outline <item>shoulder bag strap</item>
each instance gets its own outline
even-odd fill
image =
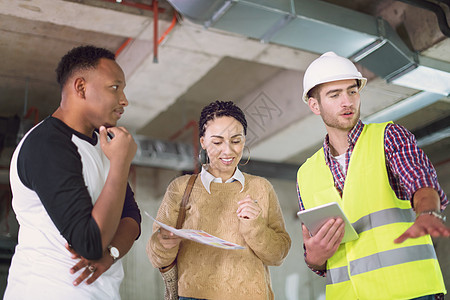
[[[182,226],[186,215],[186,206],[189,200],[189,197],[191,193],[194,183],[198,175],[199,174],[192,174],[189,180],[180,205],[180,209],[177,221],[176,228],[177,229],[181,229]]]
[[[180,209],[177,221],[176,228],[177,229],[181,229],[182,226],[185,218],[186,212],[186,206],[189,200],[189,197],[198,174],[192,174],[189,180],[180,205]],[[164,273],[170,270],[176,263],[176,258],[170,265],[160,268],[159,269],[161,273]]]

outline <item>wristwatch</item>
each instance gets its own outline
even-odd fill
[[[416,217],[420,217],[418,216],[429,214],[427,215],[432,215],[440,220],[441,220],[444,224],[446,220],[446,216],[440,213],[433,210],[429,210],[431,211],[424,211],[418,214]]]
[[[113,259],[114,263],[119,258],[120,254],[119,250],[115,247],[111,245],[108,246],[109,253]]]

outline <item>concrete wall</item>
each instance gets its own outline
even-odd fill
[[[278,180],[269,178],[277,193],[283,212],[287,228],[292,240],[292,244],[289,254],[281,267],[271,267],[270,271],[276,299],[298,300],[325,299],[325,280],[309,271],[303,260],[302,237],[300,224],[296,216],[298,209],[295,181]],[[163,283],[158,270],[153,268],[147,258],[145,248],[147,242],[151,234],[152,221],[143,213],[142,234],[129,253],[124,259],[125,279],[121,287],[121,295],[124,300],[141,300],[163,299]],[[135,167],[132,173],[132,180],[137,200],[142,212],[147,211],[150,215],[155,216],[167,186],[172,179],[180,174],[174,171],[158,169]],[[450,239],[437,239],[435,242],[439,260],[444,274],[444,279],[449,290],[450,274],[450,262],[448,254],[450,250]],[[446,191],[450,191],[450,172],[448,166],[443,165],[442,168],[437,168],[440,181]]]

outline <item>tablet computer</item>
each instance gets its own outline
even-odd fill
[[[359,237],[357,233],[347,218],[337,202],[333,202],[322,205],[313,208],[300,211],[297,214],[301,221],[305,225],[312,235],[315,235],[326,221],[332,218],[340,217],[344,220],[345,224],[345,233],[341,243],[343,243],[357,239]]]

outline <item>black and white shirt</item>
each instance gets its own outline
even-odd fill
[[[13,196],[12,205],[20,226],[18,241],[9,272],[8,284],[4,299],[120,299],[119,287],[123,277],[123,269],[120,260],[91,285],[82,284],[74,288],[72,283],[80,274],[70,274],[69,270],[76,262],[65,248],[66,241],[82,256],[89,259],[99,259],[102,255],[102,249],[100,231],[91,214],[95,202],[101,192],[109,172],[109,161],[102,151],[98,139],[98,134],[94,133],[92,137],[88,137],[74,130],[58,119],[49,117],[27,133],[18,146],[11,160],[10,179]],[[132,217],[140,225],[141,217],[132,191],[128,185],[122,217]]]

